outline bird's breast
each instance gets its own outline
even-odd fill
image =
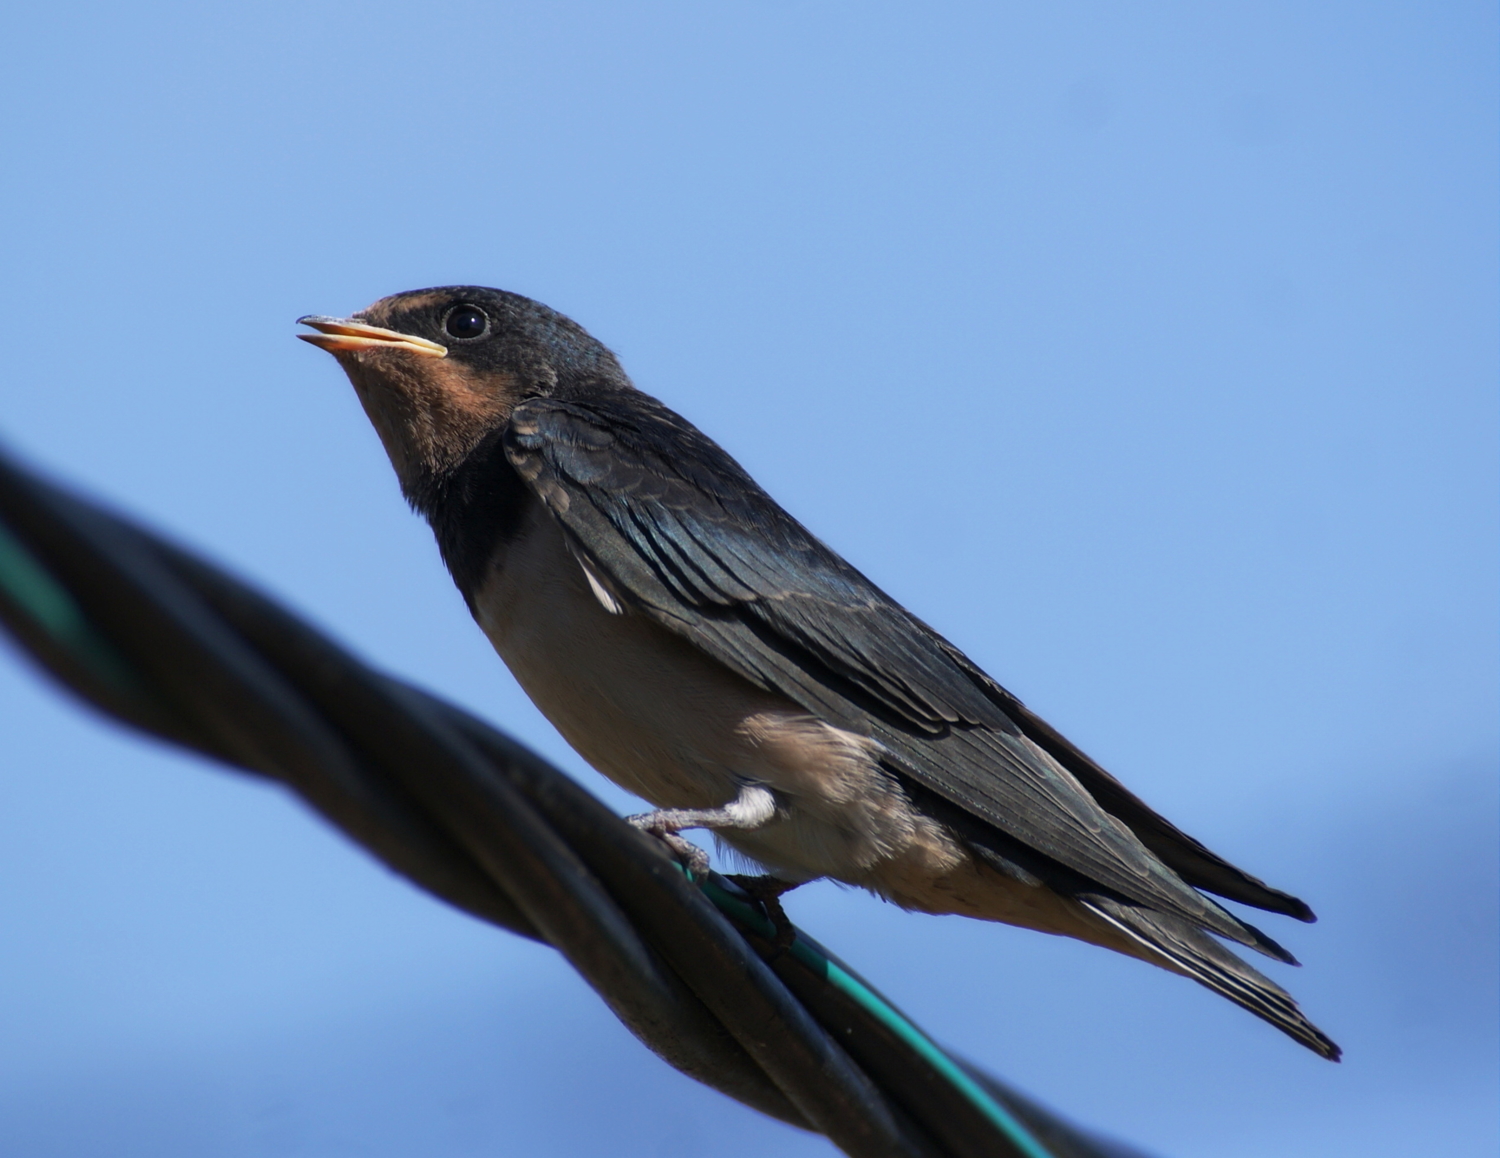
[[[795,708],[782,698],[766,694],[643,615],[606,610],[607,593],[597,592],[558,528],[539,503],[531,505],[517,534],[496,551],[483,581],[472,597],[476,620],[528,695],[573,747],[597,770],[659,807],[712,807],[731,800],[756,761],[753,746],[741,734],[744,720],[761,712]]]

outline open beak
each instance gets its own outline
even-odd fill
[[[425,357],[446,357],[447,348],[426,339],[375,326],[349,319],[309,315],[297,319],[298,324],[306,325],[319,332],[313,334],[299,333],[297,337],[331,353],[351,352],[371,348],[402,349]]]

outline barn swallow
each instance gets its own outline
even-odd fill
[[[1311,922],[1307,905],[1236,868],[1164,819],[923,622],[900,606],[785,512],[720,446],[630,381],[614,355],[571,319],[516,293],[464,285],[395,294],[348,318],[304,316],[301,338],[333,354],[347,374],[392,463],[405,498],[432,525],[442,557],[474,618],[535,704],[591,766],[658,809],[634,820],[683,849],[677,831],[699,827],[788,886],[823,877],[864,888],[907,910],[964,915],[1074,937],[1188,976],[1244,1007],[1330,1060],[1341,1053],[1283,990],[1228,950],[1216,936],[1295,965],[1290,953],[1204,893]]]

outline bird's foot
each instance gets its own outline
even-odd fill
[[[672,822],[673,818],[666,812],[659,811],[625,817],[628,823],[662,842],[695,879],[706,877],[710,870],[710,858],[706,852],[681,836]]]
[[[775,814],[775,801],[771,792],[762,785],[746,783],[732,801],[722,807],[703,809],[660,809],[656,811],[627,817],[627,822],[662,841],[694,876],[701,877],[709,873],[710,861],[706,853],[677,834],[687,828],[720,828],[753,829],[763,824]]]
[[[802,882],[789,882],[771,875],[726,874],[726,878],[734,883],[760,905],[775,929],[772,941],[779,954],[789,949],[796,939],[796,929],[785,912],[780,900],[781,896],[799,886]]]

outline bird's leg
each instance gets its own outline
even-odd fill
[[[663,841],[697,877],[709,872],[709,859],[706,853],[677,834],[680,830],[690,828],[725,828],[756,829],[774,816],[776,806],[773,794],[760,784],[746,784],[732,802],[718,808],[697,810],[671,809],[630,816],[628,822]],[[728,874],[727,878],[740,887],[752,900],[760,905],[775,929],[773,942],[779,951],[788,949],[795,939],[795,931],[778,898],[803,882],[791,882],[769,875]]]
[[[726,878],[736,884],[754,901],[759,903],[773,925],[774,930],[773,943],[779,952],[789,949],[796,938],[795,928],[782,907],[779,897],[807,882],[790,882],[771,875],[726,874]]]
[[[662,840],[697,877],[709,872],[709,858],[702,850],[678,835],[681,830],[691,828],[726,828],[755,829],[774,816],[776,805],[772,793],[760,784],[746,784],[732,801],[718,808],[708,809],[667,809],[626,817],[628,823]]]

